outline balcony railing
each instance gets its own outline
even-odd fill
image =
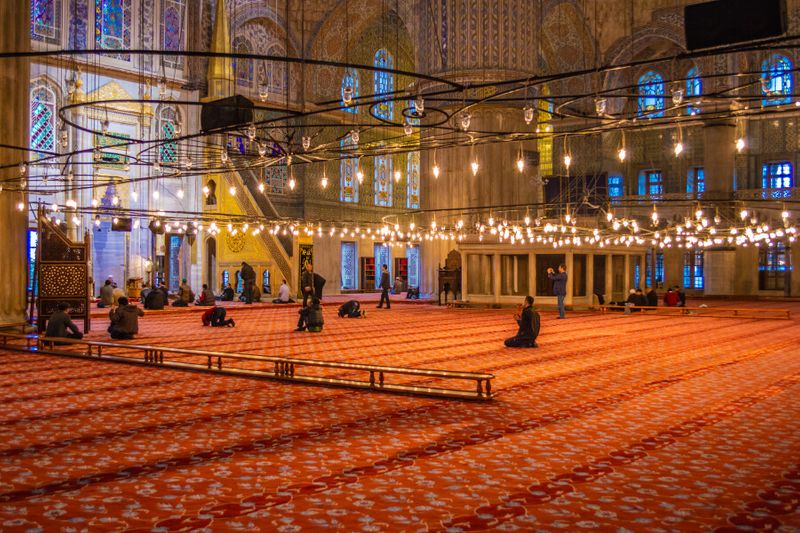
[[[766,189],[762,188],[754,189],[746,189],[735,191],[735,198],[738,200],[796,200],[800,199],[800,188],[795,187],[793,188],[784,188]]]

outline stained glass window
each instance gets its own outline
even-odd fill
[[[341,290],[352,290],[357,288],[356,270],[357,256],[356,242],[341,242]]]
[[[289,180],[288,177],[288,170],[286,165],[275,165],[264,168],[263,173],[266,190],[274,194],[284,194],[286,191],[286,186]]]
[[[357,175],[359,168],[359,163],[357,158],[351,157],[341,158],[340,169],[340,200],[346,202],[357,203],[359,195],[359,185]],[[357,146],[348,134],[340,143],[343,154],[350,150],[355,149]]]
[[[419,288],[419,247],[416,245],[407,248],[408,270],[408,288]]]
[[[702,289],[704,286],[703,263],[703,252],[691,251],[687,251],[684,255],[684,265],[683,282],[684,288],[692,289]]]
[[[381,274],[383,265],[387,265],[390,277],[390,284],[392,279],[392,274],[391,251],[390,247],[383,244],[374,244],[375,269],[376,273],[375,278],[376,288],[380,288]]]
[[[792,70],[792,63],[787,57],[776,54],[765,60],[762,64],[762,83],[763,105],[778,105],[790,103],[793,85]]]
[[[392,158],[389,156],[377,156],[374,160],[374,181],[375,205],[380,206],[391,207],[393,199],[392,196],[393,191],[392,182]]]
[[[762,189],[774,189],[789,188],[793,187],[793,178],[792,165],[787,161],[766,163],[762,167]]]
[[[408,154],[407,171],[407,207],[411,209],[418,209],[420,206],[420,156],[419,152],[412,152]]]
[[[623,196],[624,191],[623,188],[623,176],[608,176],[608,185],[607,189],[609,198],[617,198]]]
[[[132,24],[132,0],[96,0],[95,7],[95,41],[98,48],[110,50],[119,50],[131,48]],[[131,57],[127,54],[119,54],[113,57],[128,61]]]
[[[266,61],[264,64],[264,69],[259,79],[259,84],[266,84],[269,88],[270,93],[274,94],[283,95],[287,85],[287,74],[286,63],[278,61]],[[275,43],[269,47],[266,54],[274,56],[284,56],[285,52],[282,45]]]
[[[31,95],[30,148],[35,151],[36,157],[43,157],[55,151],[56,109],[56,95],[54,90],[47,85],[40,84],[33,89]]]
[[[236,79],[238,85],[246,87],[252,87],[254,76],[253,60],[233,58],[233,67]],[[235,53],[247,54],[252,53],[252,48],[249,42],[245,39],[241,37],[236,37],[233,42],[233,48]]]
[[[660,74],[653,71],[648,71],[639,79],[638,88],[639,97],[638,100],[638,112],[639,116],[645,116],[649,118],[663,117],[665,87],[663,78]]]
[[[775,245],[761,248],[759,251],[759,290],[784,290],[786,278],[786,272],[788,268],[785,245],[782,243],[775,243]]]
[[[663,187],[663,181],[662,172],[659,170],[643,170],[639,176],[639,195],[644,196],[649,196],[653,198],[657,198],[664,192]]]
[[[686,97],[692,102],[702,95],[703,88],[703,84],[697,68],[692,68],[687,72],[686,91]],[[695,115],[700,112],[700,108],[690,105],[687,108],[687,112],[691,115]]]
[[[33,0],[31,3],[31,39],[44,42],[51,44],[60,44],[61,34],[61,0]]]
[[[664,256],[663,252],[656,252],[655,259],[655,281],[656,287],[662,286],[664,279]],[[645,283],[646,287],[650,287],[653,276],[652,268],[653,266],[653,253],[651,249],[646,252],[646,276]]]
[[[341,90],[342,102],[344,106],[344,100],[345,88],[350,87],[353,101],[356,101],[359,95],[359,79],[358,72],[353,69],[347,69],[342,79]],[[344,109],[346,111],[354,114],[358,112],[358,107],[352,104]]]
[[[687,193],[701,193],[705,192],[705,188],[704,167],[691,167],[688,172],[687,181]]]
[[[162,49],[170,51],[182,51],[184,39],[183,23],[185,14],[185,0],[162,0],[162,16],[161,29]],[[178,68],[182,67],[182,56],[164,56],[164,64],[169,67]]]
[[[177,163],[178,159],[178,151],[177,142],[169,141],[175,137],[176,123],[178,120],[178,114],[175,108],[167,106],[160,109],[159,116],[159,133],[162,141],[167,141],[160,145],[159,150],[159,158],[162,163]]]
[[[394,91],[394,74],[381,71],[374,71],[374,95],[389,94]],[[389,68],[390,69],[394,67],[392,55],[385,49],[381,49],[376,52],[374,59],[374,66],[381,68]],[[376,115],[380,118],[387,120],[392,120],[393,112],[393,101],[383,101],[376,105]]]

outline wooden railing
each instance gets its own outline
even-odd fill
[[[322,385],[354,388],[385,392],[483,401],[492,399],[492,381],[495,375],[483,373],[337,362],[236,353],[219,352],[171,347],[43,337],[6,332],[0,332],[2,348],[84,358],[101,358],[105,360],[204,371]],[[421,386],[412,384],[390,383],[388,378],[399,375],[415,376],[428,381],[440,380],[475,382],[471,390],[463,389]],[[364,379],[352,379],[339,376],[329,377],[308,375],[301,371],[310,368],[341,370],[356,373],[363,373]],[[269,364],[270,368],[239,368],[229,365],[234,361],[245,361]],[[200,358],[204,363],[169,360],[169,355]],[[82,347],[81,351],[68,350],[67,347]],[[125,354],[133,351],[138,357]]]
[[[632,313],[641,313],[666,315],[670,316],[693,317],[732,318],[775,319],[789,320],[791,311],[787,309],[757,308],[733,308],[709,307],[642,306],[630,306]],[[623,305],[600,305],[599,308],[603,314],[611,310],[624,312],[627,307]]]

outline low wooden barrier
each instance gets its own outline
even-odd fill
[[[364,389],[376,391],[481,401],[492,400],[492,374],[418,368],[321,361],[305,359],[187,349],[158,346],[44,337],[0,332],[3,348],[59,355],[149,365],[214,372],[312,384]],[[476,382],[472,390],[431,387],[389,383],[388,378],[394,375],[407,375],[433,379]],[[339,377],[321,377],[302,374],[304,368],[334,369],[365,373],[365,379],[346,379]],[[247,361],[271,364],[270,369],[248,369],[229,366],[229,361]],[[202,358],[206,364],[169,360],[169,354]],[[142,359],[117,353],[108,353],[109,349],[122,350],[139,354]],[[83,347],[82,351],[66,351],[63,347]],[[222,361],[226,361],[225,369]]]
[[[670,316],[693,317],[734,318],[773,319],[789,320],[791,312],[789,309],[751,308],[698,307],[654,306],[630,306],[632,313],[641,313],[665,315]],[[599,309],[604,314],[609,311],[625,311],[626,305],[599,305]]]

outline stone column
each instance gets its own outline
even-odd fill
[[[613,255],[611,252],[607,252],[605,256],[606,263],[605,278],[606,287],[605,288],[605,296],[607,301],[613,300]]]
[[[536,284],[537,280],[536,267],[536,255],[533,251],[528,253],[529,263],[529,272],[528,276],[529,284],[529,289],[528,294],[536,297]]]
[[[492,255],[492,264],[491,266],[493,274],[493,279],[492,277],[493,285],[493,299],[495,303],[499,303],[502,286],[501,277],[501,261],[500,254],[496,253]]]
[[[573,288],[575,283],[573,266],[574,266],[574,252],[567,252],[565,258],[565,266],[567,270],[568,276],[568,281],[566,289],[565,305],[573,306],[573,296],[574,292]]]
[[[624,287],[623,294],[626,299],[630,290],[633,275],[632,272],[631,259],[631,255],[626,253],[624,256]]]
[[[594,254],[590,253],[586,255],[586,296],[588,300],[588,304],[590,307],[594,305]]]
[[[26,316],[26,290],[27,268],[26,232],[28,224],[28,208],[27,195],[9,191],[15,183],[5,182],[5,192],[0,193],[0,216],[3,222],[0,226],[0,272],[4,273],[0,279],[0,322],[22,322]],[[0,144],[24,147],[28,147],[29,115],[29,89],[30,75],[29,60],[1,59],[0,64],[0,92],[4,109],[3,126],[0,130]],[[0,2],[0,50],[21,52],[30,50],[30,2],[18,1]],[[27,151],[0,148],[0,166],[10,166],[0,172],[0,178],[5,179],[18,177],[17,163],[30,157]],[[21,212],[17,210],[16,205],[21,200],[26,208]]]

